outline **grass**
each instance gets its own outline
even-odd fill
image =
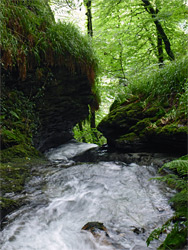
[[[140,97],[140,99],[145,99],[149,102],[152,99],[158,99],[161,103],[165,103],[169,98],[177,95],[178,98],[187,91],[188,81],[188,67],[187,69],[188,61],[188,55],[178,60],[172,62],[160,69],[153,70],[147,69],[141,74],[135,75],[131,80],[131,82],[126,89],[127,96],[132,95],[136,95]]]
[[[11,1],[3,0],[0,2],[1,14],[1,25],[0,23],[1,37],[0,46],[2,53],[2,69],[12,71],[14,68],[18,68],[20,79],[25,80],[28,72],[37,68],[44,67],[63,66],[68,69],[71,73],[80,72],[87,75],[92,84],[94,81],[94,71],[97,64],[95,55],[88,37],[82,35],[74,25],[63,23],[55,23],[50,7],[45,0],[25,1]]]
[[[187,125],[188,107],[188,67],[187,69],[188,61],[188,55],[176,61],[170,63],[162,68],[155,69],[151,70],[147,69],[141,74],[138,74],[132,77],[128,86],[125,87],[124,91],[118,99],[122,101],[116,101],[116,104],[112,105],[111,110],[118,106],[122,104],[126,105],[132,102],[136,102],[140,103],[144,112],[146,112],[152,108],[157,107],[161,110],[161,114],[163,117],[166,123],[173,121],[177,123],[185,126]]]

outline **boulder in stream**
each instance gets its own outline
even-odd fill
[[[92,233],[96,238],[101,236],[104,235],[107,237],[109,237],[107,230],[107,229],[104,225],[103,223],[97,222],[89,222],[83,226],[82,229],[82,230],[86,230]]]
[[[178,153],[182,155],[187,153],[187,135],[188,135],[186,115],[182,115],[180,118],[172,119],[167,119],[165,115],[166,115],[170,107],[164,108],[163,112],[161,111],[161,107],[155,107],[151,105],[146,108],[143,107],[140,100],[135,97],[118,105],[112,106],[109,114],[99,123],[98,128],[104,135],[107,139],[108,145],[122,151],[127,152],[155,152]],[[178,113],[178,107],[177,110]]]

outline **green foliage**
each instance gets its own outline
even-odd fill
[[[93,2],[94,6],[93,10],[94,12],[94,29],[96,46],[99,48],[98,51],[104,74],[109,76],[116,77],[125,81],[125,83],[136,73],[141,72],[143,69],[152,65],[158,66],[157,36],[156,27],[153,19],[149,13],[144,9],[143,1],[139,0],[129,1],[99,0]],[[184,1],[180,0],[171,1],[165,0],[155,1],[151,0],[149,1],[155,10],[158,9],[156,16],[156,20],[161,24],[166,34],[170,41],[172,49],[176,58],[185,54],[187,46],[187,34],[180,27],[180,23],[186,21],[188,12]],[[166,64],[168,58],[167,53],[164,52],[164,59]],[[165,51],[165,47],[163,42],[163,50]]]
[[[88,122],[89,121],[85,121],[83,125],[82,129],[80,129],[78,124],[75,126],[73,130],[74,134],[74,138],[78,141],[80,142],[93,143],[98,145],[101,146],[106,143],[106,140],[104,136],[103,137],[101,132],[100,132],[95,128],[91,128]]]
[[[142,107],[143,113],[148,117],[153,117],[153,122],[147,128],[149,133],[154,130],[158,133],[173,134],[177,131],[184,133],[188,132],[187,131],[187,126],[188,103],[187,99],[188,95],[188,72],[187,68],[188,62],[188,55],[180,59],[170,63],[164,67],[160,69],[154,70],[155,69],[149,71],[149,69],[140,74],[133,76],[131,81],[128,86],[124,88],[124,96],[121,94],[121,98],[122,105],[127,105],[131,102],[138,102]]]
[[[21,91],[6,89],[2,89],[1,102],[1,121],[0,119],[1,125],[1,161],[5,162],[15,157],[25,157],[33,155],[37,155],[38,153],[33,147],[32,137],[38,125],[38,119],[37,115],[35,111],[35,104],[26,97],[25,97]]]
[[[92,84],[94,81],[94,70],[96,66],[96,58],[91,47],[91,43],[86,36],[83,36],[72,24],[58,23],[56,24],[49,6],[46,0],[26,1],[9,1],[3,0],[0,2],[1,14],[1,40],[0,45],[2,53],[2,69],[7,70],[13,70],[14,68],[18,68],[19,76],[22,80],[25,80],[29,71],[34,70],[38,67],[43,67],[62,66],[66,68],[71,72],[74,73],[78,71],[87,75]]]
[[[170,200],[173,204],[175,211],[175,215],[170,219],[160,228],[155,229],[150,235],[147,240],[147,245],[149,245],[151,241],[155,239],[159,239],[160,234],[165,233],[169,231],[165,240],[162,244],[158,249],[178,249],[182,247],[186,244],[186,240],[188,229],[188,212],[187,208],[188,200],[188,183],[187,179],[188,169],[188,155],[181,158],[165,164],[159,171],[161,172],[167,169],[174,172],[161,177],[153,178],[155,179],[166,182],[171,186],[177,189],[178,191]]]
[[[186,245],[187,231],[187,223],[183,222],[175,222],[173,225],[170,219],[160,228],[155,229],[150,235],[147,240],[147,244],[149,247],[150,242],[154,240],[159,240],[161,234],[165,233],[165,234],[170,230],[165,240],[158,248],[159,250],[172,249],[176,250],[181,248]]]
[[[188,57],[187,55],[178,60],[171,63],[167,65],[163,68],[155,70],[150,68],[143,72],[139,74],[134,75],[130,83],[126,89],[129,94],[135,95],[139,95],[143,98],[158,98],[163,101],[170,97],[174,95],[179,94],[178,98],[179,97],[187,91],[188,79],[188,72],[187,68],[188,62]]]
[[[155,10],[159,9],[156,18],[162,26],[171,44],[171,48],[177,60],[174,64],[169,63],[169,59],[165,50],[164,41],[162,46],[164,51],[164,69],[159,70],[157,44],[157,36],[156,27],[151,16],[144,8],[142,0],[126,1],[102,0],[97,0],[92,2],[94,38],[94,45],[96,48],[99,59],[101,78],[100,77],[101,85],[99,87],[103,96],[102,108],[105,112],[114,99],[118,100],[122,102],[136,96],[141,99],[146,108],[148,104],[155,102],[156,106],[160,106],[162,101],[169,102],[171,106],[176,106],[179,101],[178,112],[178,116],[186,114],[188,109],[186,104],[187,96],[184,91],[186,87],[186,81],[184,77],[187,79],[187,56],[181,61],[182,56],[186,54],[188,45],[187,32],[181,28],[181,23],[186,23],[188,11],[184,1],[180,0],[170,1],[166,0],[150,1]],[[173,97],[180,91],[180,96]],[[106,92],[106,85],[110,88]]]
[[[25,182],[29,177],[30,173],[30,166],[35,166],[41,164],[45,164],[47,163],[46,159],[40,158],[35,156],[34,158],[25,157],[14,159],[11,157],[9,162],[5,163],[1,163],[0,168],[0,181],[1,185],[0,202],[0,207],[3,217],[3,213],[8,214],[6,213],[10,212],[23,203],[21,199],[15,200],[14,199],[5,197],[6,192],[7,193],[16,194],[20,193],[23,189]]]

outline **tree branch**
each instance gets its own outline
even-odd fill
[[[175,57],[171,49],[171,45],[169,40],[161,24],[157,18],[157,14],[159,11],[158,9],[155,11],[150,2],[148,1],[150,0],[142,0],[142,1],[144,5],[144,7],[149,14],[151,15],[156,26],[157,31],[164,43],[165,47],[165,49],[170,59],[170,60],[174,60],[175,58]]]

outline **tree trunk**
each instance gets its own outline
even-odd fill
[[[163,41],[159,33],[157,31],[157,43],[158,55],[159,67],[163,67],[164,63],[163,50],[162,41]]]
[[[87,0],[86,4],[87,14],[86,12],[87,18],[87,25],[88,35],[91,37],[93,37],[92,21],[91,4],[91,0]]]
[[[91,0],[87,0],[85,4],[86,5],[87,13],[86,12],[87,18],[87,25],[88,35],[91,37],[93,37],[92,20],[92,18],[91,7],[92,1]],[[92,128],[96,128],[95,117],[95,111],[90,110],[90,127]]]
[[[143,4],[144,2],[144,7],[146,10],[152,17],[156,26],[157,31],[158,35],[158,44],[159,42],[158,52],[161,53],[161,41],[159,41],[162,39],[164,43],[165,47],[165,49],[168,55],[170,60],[174,60],[175,58],[175,57],[172,50],[171,49],[171,45],[169,40],[160,22],[156,19],[158,11],[158,10],[155,11],[150,2],[148,1],[150,0],[142,0]],[[159,54],[161,58],[162,58],[162,54]],[[160,52],[159,50],[160,47]],[[159,38],[160,35],[160,39]]]

